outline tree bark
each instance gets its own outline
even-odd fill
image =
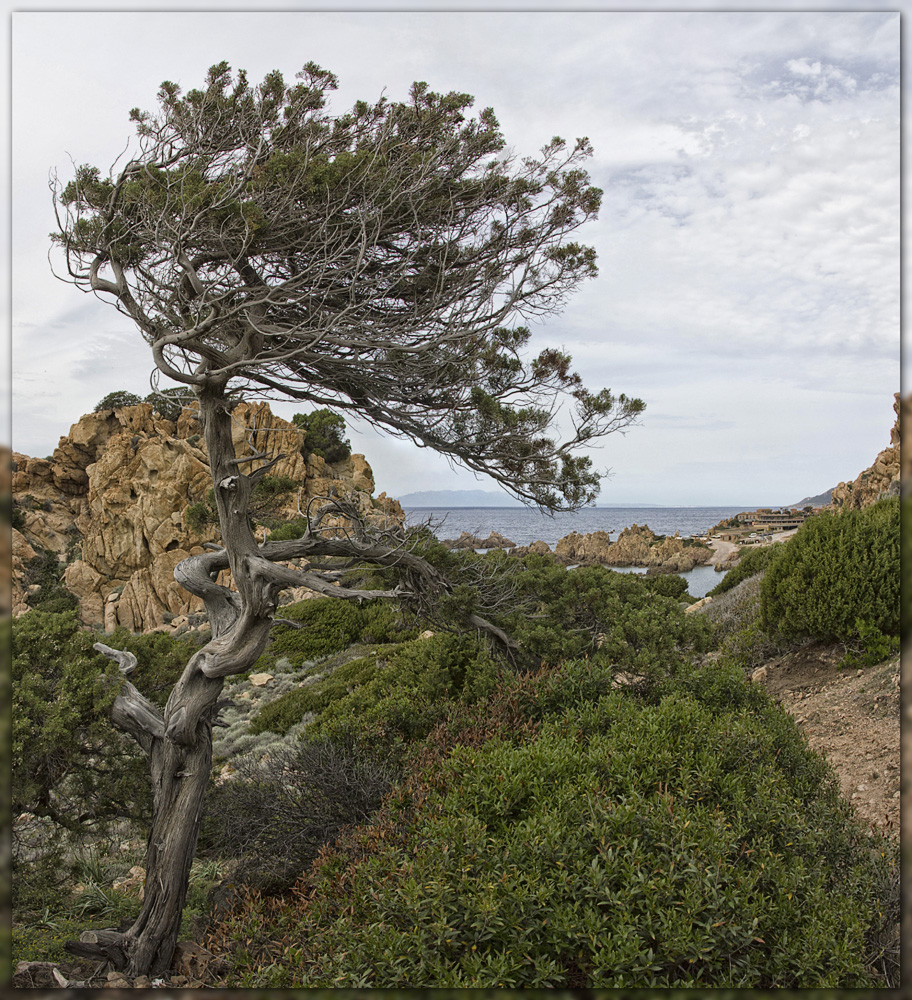
[[[225,676],[249,670],[265,648],[281,583],[258,575],[257,543],[248,522],[247,511],[253,476],[239,475],[231,436],[228,402],[219,391],[201,397],[201,416],[206,436],[225,550],[186,559],[178,577],[183,585],[205,600],[212,628],[212,640],[191,658],[168,700],[162,717],[129,682],[116,700],[111,720],[133,735],[148,755],[153,789],[153,815],[147,847],[144,901],[135,923],[125,931],[85,932],[79,942],[67,942],[68,951],[87,957],[104,959],[130,976],[162,974],[170,969],[194,858],[212,759],[212,726]],[[219,564],[223,564],[226,555],[237,590],[235,594],[215,582]],[[132,669],[128,655],[103,647],[105,654],[120,660],[124,674]]]
[[[437,594],[449,590],[449,584],[429,563],[403,546],[370,538],[355,509],[338,500],[328,500],[327,507],[310,518],[310,526],[302,539],[258,544],[247,515],[253,486],[276,462],[272,460],[246,475],[238,470],[252,459],[236,459],[231,432],[230,401],[219,388],[200,392],[200,417],[205,434],[224,547],[185,559],[175,569],[175,580],[204,601],[212,629],[212,639],[190,659],[161,713],[125,677],[111,711],[112,722],[135,738],[148,756],[153,790],[153,815],[147,850],[144,900],[136,921],[129,929],[85,932],[78,942],[68,942],[65,947],[78,955],[103,960],[132,976],[162,974],[171,967],[197,842],[212,760],[212,726],[219,709],[224,676],[249,671],[266,647],[280,593],[284,588],[302,584],[337,598],[357,600],[399,596],[400,588],[380,592],[341,586],[334,571],[295,570],[288,561],[317,554],[398,567],[411,582],[409,589]],[[319,526],[328,511],[352,518],[353,527],[344,539],[325,534]],[[100,644],[95,648],[119,662],[123,675],[136,668],[135,656]],[[506,633],[474,614],[470,622],[508,647],[513,645]],[[222,569],[230,569],[236,591],[216,582]]]

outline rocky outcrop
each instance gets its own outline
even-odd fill
[[[908,479],[909,471],[903,472],[900,453],[901,423],[903,416],[907,421],[912,415],[912,397],[901,401],[900,394],[896,392],[894,399],[895,422],[890,434],[890,445],[879,453],[872,466],[865,470],[852,482],[839,484],[834,488],[830,507],[856,509],[871,505],[884,496],[899,493],[901,476]]]
[[[537,540],[526,546],[517,546],[511,550],[511,555],[522,556],[529,554],[546,555],[551,554],[551,548],[545,541]]]
[[[707,547],[679,537],[677,533],[673,536],[658,537],[649,527],[635,524],[622,530],[617,540],[611,543],[608,531],[598,531],[587,534],[572,533],[559,540],[555,548],[555,556],[565,564],[645,567],[656,572],[685,572],[709,561],[713,551]]]
[[[192,525],[187,508],[206,499],[211,483],[205,444],[195,413],[187,408],[177,422],[164,419],[147,403],[86,415],[71,428],[48,460],[15,454],[12,481],[19,530],[14,536],[13,613],[27,611],[27,580],[23,569],[39,549],[51,550],[65,568],[62,580],[78,600],[83,621],[109,629],[121,624],[136,632],[161,626],[168,618],[202,611],[202,603],[180,588],[172,576],[177,563],[219,537],[213,524]],[[304,431],[273,414],[266,403],[242,403],[232,412],[236,453],[241,458],[258,453],[283,456],[269,474],[288,477],[301,486],[280,498],[273,512],[277,517],[298,518],[311,498],[330,494],[354,498],[363,516],[370,520],[390,518],[400,522],[404,516],[397,502],[383,494],[373,499],[374,478],[365,457],[360,454],[330,465],[316,455],[303,456]]]
[[[441,544],[451,549],[482,549],[486,550],[498,548],[505,549],[512,549],[516,547],[514,542],[506,538],[498,532],[492,530],[486,540],[476,536],[464,530],[457,539],[448,539],[442,540]]]
[[[585,534],[573,532],[559,540],[555,547],[555,554],[560,562],[586,565],[595,564],[608,564],[610,550],[612,546],[610,539],[610,533],[606,531],[598,531]],[[624,563],[614,563],[614,565],[624,565]]]
[[[612,542],[609,531],[600,530],[589,533],[572,532],[557,542],[553,554],[559,562],[565,565],[598,565],[622,567],[633,566],[646,568],[651,572],[685,572],[697,565],[709,562],[714,552],[709,547],[678,536],[656,536],[648,526],[633,525],[622,530],[616,542]],[[485,540],[464,530],[457,539],[446,539],[441,543],[450,548],[479,550],[497,548],[509,549],[512,555],[551,554],[551,548],[544,541],[537,541],[528,546],[518,546],[494,530]]]

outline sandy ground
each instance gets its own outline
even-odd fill
[[[747,551],[758,546],[766,546],[783,541],[793,536],[797,529],[772,533],[754,545],[745,547],[736,543],[713,537],[708,543],[714,551],[707,565],[715,565],[723,561],[734,551],[743,548]]]
[[[713,554],[708,561],[707,565],[716,565],[724,560],[733,552],[740,547],[735,543],[715,538],[709,540],[709,546],[713,549]]]
[[[815,643],[767,662],[765,675],[758,679],[793,717],[807,737],[811,747],[824,755],[837,771],[842,791],[866,822],[894,836],[899,834],[900,806],[900,660],[898,656],[878,665],[861,669],[838,667],[844,648],[838,644]]]

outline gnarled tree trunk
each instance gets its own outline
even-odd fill
[[[359,590],[342,584],[339,571],[294,568],[287,563],[301,556],[335,556],[399,568],[411,592],[440,593],[450,586],[426,561],[395,540],[371,537],[353,509],[336,499],[312,516],[302,539],[257,543],[247,516],[252,487],[282,456],[236,459],[231,432],[230,402],[221,391],[200,392],[200,418],[204,427],[224,547],[185,559],[175,569],[175,579],[205,602],[213,638],[190,659],[161,714],[126,678],[112,708],[112,722],[135,738],[148,756],[153,790],[153,815],[147,850],[144,901],[136,921],[126,930],[89,931],[65,947],[77,955],[106,960],[115,968],[133,976],[165,973],[171,966],[197,842],[212,758],[212,727],[223,703],[219,699],[224,677],[248,671],[265,649],[281,589],[301,584],[336,598],[359,600],[400,596],[404,590]],[[343,537],[323,533],[320,525],[324,513],[350,513],[354,525]],[[95,648],[118,662],[125,676],[137,666],[135,656],[98,643]],[[507,646],[514,645],[499,628],[473,614],[466,624],[485,631]],[[236,591],[216,582],[223,569],[230,569]],[[263,459],[264,464],[248,474],[240,473],[240,466]]]
[[[205,601],[212,628],[212,640],[191,658],[168,700],[163,715],[128,681],[113,705],[112,721],[135,737],[148,756],[153,790],[152,824],[147,847],[144,901],[136,921],[127,931],[84,932],[79,942],[70,942],[67,949],[86,957],[103,958],[130,975],[159,974],[170,969],[195,852],[212,759],[212,725],[219,708],[224,676],[247,671],[265,649],[279,592],[286,585],[269,574],[273,564],[260,557],[247,515],[250,491],[259,474],[242,475],[233,451],[227,400],[219,393],[201,396],[201,410],[225,549],[185,559],[174,574],[185,587]],[[98,650],[119,661],[124,674],[136,667],[135,657],[98,644]],[[232,592],[215,582],[219,570],[229,566],[238,591]]]

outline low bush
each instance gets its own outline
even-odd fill
[[[641,578],[640,583],[650,592],[657,595],[674,599],[680,601],[692,602],[693,598],[689,596],[687,582],[681,575],[664,573],[652,576],[646,575]]]
[[[42,548],[29,563],[26,569],[26,577],[29,585],[39,588],[32,594],[28,594],[27,603],[35,610],[46,613],[60,613],[73,610],[78,607],[78,600],[63,584],[63,574],[65,566],[58,558],[55,552]]]
[[[14,814],[25,812],[47,817],[63,828],[77,830],[92,820],[99,822],[118,816],[132,816],[144,811],[149,801],[144,764],[137,749],[109,725],[108,712],[117,692],[119,673],[116,665],[91,649],[97,636],[82,629],[75,612],[51,613],[32,611],[13,621],[13,698],[12,785]]]
[[[254,671],[269,670],[279,658],[286,657],[292,667],[298,667],[305,661],[329,655],[358,642],[379,643],[403,641],[417,636],[417,625],[388,601],[376,600],[361,604],[334,598],[316,598],[283,607],[280,613],[282,618],[295,622],[294,626],[278,623],[273,628],[267,649],[257,662]]]
[[[302,537],[307,532],[308,523],[305,518],[299,518],[281,525],[271,531],[266,539],[269,541],[292,540]]]
[[[519,661],[527,665],[555,664],[563,660],[583,656],[607,663],[650,683],[695,652],[706,652],[715,644],[714,631],[709,622],[697,616],[683,614],[680,604],[683,580],[679,577],[641,577],[596,566],[566,570],[548,557],[531,556],[525,559],[525,570],[518,580],[519,596],[525,599],[526,607],[502,618],[505,629],[520,644]]]
[[[213,491],[210,490],[211,498],[207,500],[199,500],[189,504],[185,511],[185,517],[188,525],[195,531],[201,531],[205,526],[218,524],[218,516],[215,508]]]
[[[442,634],[386,648],[336,668],[323,680],[287,693],[264,707],[251,722],[250,731],[255,734],[267,730],[284,733],[311,712],[318,716],[308,729],[310,737],[352,738],[385,732],[409,740],[423,738],[443,716],[450,700],[472,702],[489,693],[497,682],[499,668],[474,637],[460,637],[450,634]]]
[[[760,596],[762,577],[762,572],[748,576],[738,584],[722,593],[701,609],[700,614],[714,624],[719,632],[719,647],[721,655],[731,658],[749,672],[782,649],[783,643],[770,636],[762,626],[760,611]]]
[[[190,658],[199,648],[204,639],[190,636],[172,636],[161,632],[133,633],[124,627],[120,626],[108,635],[94,635],[93,641],[102,641],[113,648],[130,651],[137,657],[137,667],[130,676],[131,682],[151,701],[163,709],[172,689]]]
[[[223,898],[241,885],[272,893],[286,890],[317,855],[323,845],[334,840],[345,826],[364,821],[376,809],[399,775],[395,764],[378,758],[366,747],[349,740],[317,740],[278,749],[266,755],[240,757],[232,761],[234,774],[210,791],[199,846],[200,852],[232,860],[231,880],[220,886],[219,895]]]
[[[162,706],[196,644],[176,641],[162,634],[134,635],[122,629],[107,636],[85,629],[74,612],[50,613],[33,610],[12,621],[13,668],[12,673],[12,814],[32,813],[43,826],[30,825],[15,843],[17,906],[26,905],[27,897],[54,898],[53,881],[59,877],[61,843],[80,843],[122,821],[139,822],[147,818],[152,806],[146,758],[136,745],[110,723],[108,713],[122,680],[117,665],[91,648],[96,641],[135,652],[139,662],[130,680],[151,700]]]
[[[237,942],[229,985],[264,988],[866,988],[882,986],[866,944],[882,901],[876,895],[895,860],[884,843],[857,827],[827,764],[809,749],[791,719],[732,665],[683,669],[643,697],[613,685],[611,670],[579,660],[533,677],[515,678],[490,696],[475,722],[436,729],[405,784],[389,797],[374,821],[342,837],[281,902],[249,897],[213,929],[213,942]]]
[[[863,509],[821,513],[807,520],[788,543],[777,548],[764,577],[761,593],[762,623],[767,630],[788,638],[811,638],[843,642],[860,647],[862,656],[883,658],[884,649],[897,649],[900,630],[900,501],[893,496]]]
[[[717,597],[727,592],[745,580],[765,570],[769,564],[771,559],[777,550],[776,546],[771,545],[750,549],[742,552],[738,563],[724,575],[719,584],[709,591],[707,596]]]

